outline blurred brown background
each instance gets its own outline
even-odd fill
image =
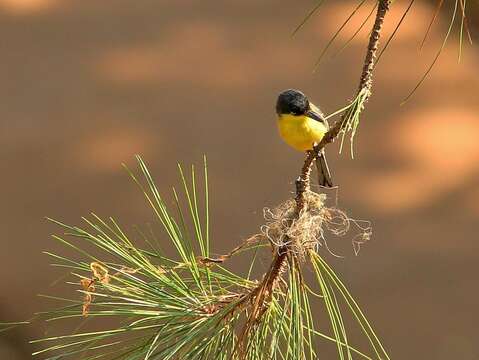
[[[292,39],[290,33],[315,2],[311,0],[295,1],[106,0],[96,1],[26,0],[0,0],[1,65],[0,70],[0,269],[3,281],[0,292],[0,321],[22,320],[53,305],[35,296],[40,293],[58,294],[52,283],[64,273],[51,267],[44,250],[63,251],[49,236],[58,230],[43,219],[47,215],[77,225],[90,211],[115,217],[128,226],[153,220],[141,196],[120,166],[123,161],[134,167],[134,153],[144,155],[164,192],[177,182],[176,162],[200,163],[204,152],[209,158],[212,193],[213,244],[217,253],[225,252],[261,225],[263,207],[277,204],[289,196],[303,156],[286,147],[276,134],[274,104],[278,91],[292,86],[303,90],[328,113],[344,105],[356,89],[368,32],[364,29],[346,50],[325,62],[318,73],[312,74],[313,63],[325,44],[356,4],[349,1],[329,2],[298,36]],[[377,68],[373,95],[364,114],[355,146],[356,158],[352,161],[347,151],[338,156],[336,144],[328,148],[335,181],[339,186],[339,205],[356,218],[372,220],[374,235],[356,258],[349,246],[342,246],[344,259],[337,259],[325,253],[356,296],[394,359],[479,359],[477,266],[478,262],[479,174],[479,47],[466,45],[460,65],[457,60],[458,40],[456,30],[428,80],[407,104],[399,105],[430,64],[447,28],[447,18],[441,18],[422,52],[417,51],[434,8],[431,3],[417,3]],[[34,348],[27,341],[44,335],[44,325],[18,329],[0,337],[0,359],[29,359]],[[338,39],[345,42],[359,25],[373,3],[367,3]],[[398,1],[386,21],[386,32],[390,34],[408,3]]]

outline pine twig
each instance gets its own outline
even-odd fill
[[[268,270],[264,275],[258,286],[242,296],[230,313],[234,313],[243,309],[247,306],[250,306],[248,317],[239,337],[235,352],[237,351],[242,359],[245,355],[245,348],[249,333],[259,321],[267,309],[273,292],[278,283],[279,278],[286,268],[288,258],[295,255],[291,255],[291,241],[285,241],[282,245],[274,246],[274,253],[273,258]],[[306,203],[305,194],[310,188],[310,176],[312,169],[312,165],[319,153],[326,145],[334,140],[344,128],[347,122],[348,116],[346,109],[339,121],[338,120],[325,135],[320,143],[315,146],[312,151],[308,151],[299,176],[296,182],[296,210],[290,225],[298,218],[305,209]],[[359,112],[371,94],[372,80],[373,73],[378,47],[381,32],[384,21],[385,15],[389,8],[391,0],[379,0],[375,22],[370,37],[362,71],[359,83],[358,95],[363,94],[363,101]]]
[[[371,94],[373,72],[382,28],[385,16],[391,4],[391,0],[379,0],[375,21],[370,37],[364,63],[359,83],[358,95],[364,93],[364,98],[363,105],[369,98]],[[296,181],[296,199],[298,208],[298,212],[302,210],[304,206],[304,195],[305,191],[309,190],[309,177],[313,163],[322,149],[328,144],[334,141],[345,127],[347,121],[348,109],[343,114],[340,120],[337,121],[324,136],[320,143],[315,146],[313,150],[308,152],[302,168],[300,176]]]
[[[261,317],[268,305],[263,303],[263,301],[268,301],[274,288],[278,282],[278,279],[285,267],[290,251],[291,242],[288,241],[276,249],[272,262],[268,271],[259,285],[250,293],[253,307],[251,314],[248,319],[240,337],[240,346],[244,344],[249,331],[252,327]],[[344,112],[342,116],[325,135],[319,144],[315,145],[313,150],[307,152],[306,158],[301,169],[300,175],[296,181],[296,206],[295,219],[298,219],[302,211],[305,211],[306,202],[305,195],[310,188],[310,176],[313,163],[324,146],[332,142],[346,126],[348,119],[348,109]],[[368,46],[361,75],[357,95],[364,94],[359,110],[361,112],[364,104],[369,98],[371,94],[373,72],[382,28],[385,16],[391,4],[391,0],[379,0],[375,21],[369,40]]]

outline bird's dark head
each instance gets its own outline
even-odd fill
[[[283,114],[303,115],[308,111],[309,107],[309,102],[306,96],[301,92],[297,90],[292,89],[288,89],[280,93],[277,100],[276,107],[276,111],[278,115]]]

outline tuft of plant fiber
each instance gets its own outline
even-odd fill
[[[261,234],[257,234],[270,242],[275,249],[281,249],[286,247],[300,259],[304,259],[309,250],[318,250],[319,247],[323,246],[330,251],[326,243],[328,233],[338,237],[346,235],[350,231],[352,223],[360,231],[354,235],[352,242],[355,254],[357,254],[361,244],[369,240],[371,233],[371,227],[368,221],[360,221],[352,219],[343,211],[334,207],[329,207],[325,205],[327,197],[326,194],[319,194],[312,191],[308,191],[304,193],[305,205],[300,214],[296,215],[296,203],[294,199],[289,199],[273,209],[267,208],[263,210],[266,222],[261,228]]]

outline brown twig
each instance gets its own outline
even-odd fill
[[[257,243],[261,241],[261,237],[259,235],[255,235],[243,241],[240,245],[236,247],[228,253],[217,257],[199,257],[199,262],[206,266],[210,266],[214,264],[219,264],[223,263],[242,250],[246,247],[253,244]]]
[[[245,346],[247,343],[248,334],[261,318],[268,307],[271,297],[281,275],[284,271],[286,267],[288,257],[295,255],[290,252],[291,242],[286,240],[282,245],[276,246],[271,264],[259,285],[241,298],[236,305],[233,311],[244,308],[247,304],[251,305],[248,317],[240,335],[236,350],[239,350],[240,358],[245,355]],[[310,151],[308,151],[299,176],[296,182],[296,204],[295,219],[298,219],[303,211],[307,211],[305,195],[310,188],[310,176],[313,162],[324,147],[335,139],[344,128],[347,120],[347,110],[338,121],[333,125],[320,142]],[[362,93],[365,94],[363,104],[367,101],[371,93],[373,71],[375,63],[381,31],[384,21],[385,15],[389,9],[391,0],[379,0],[375,21],[370,37],[363,67],[359,83],[358,94]]]
[[[369,99],[371,92],[373,72],[375,64],[381,31],[384,21],[385,15],[389,9],[391,0],[379,0],[375,21],[369,40],[367,51],[360,79],[358,93],[365,92],[365,102]],[[296,199],[300,210],[303,206],[303,195],[305,191],[309,189],[309,175],[311,171],[312,165],[321,150],[328,144],[334,141],[344,128],[347,117],[347,109],[340,119],[332,126],[319,143],[314,147],[313,151],[308,152],[302,168],[301,174],[296,183]]]

